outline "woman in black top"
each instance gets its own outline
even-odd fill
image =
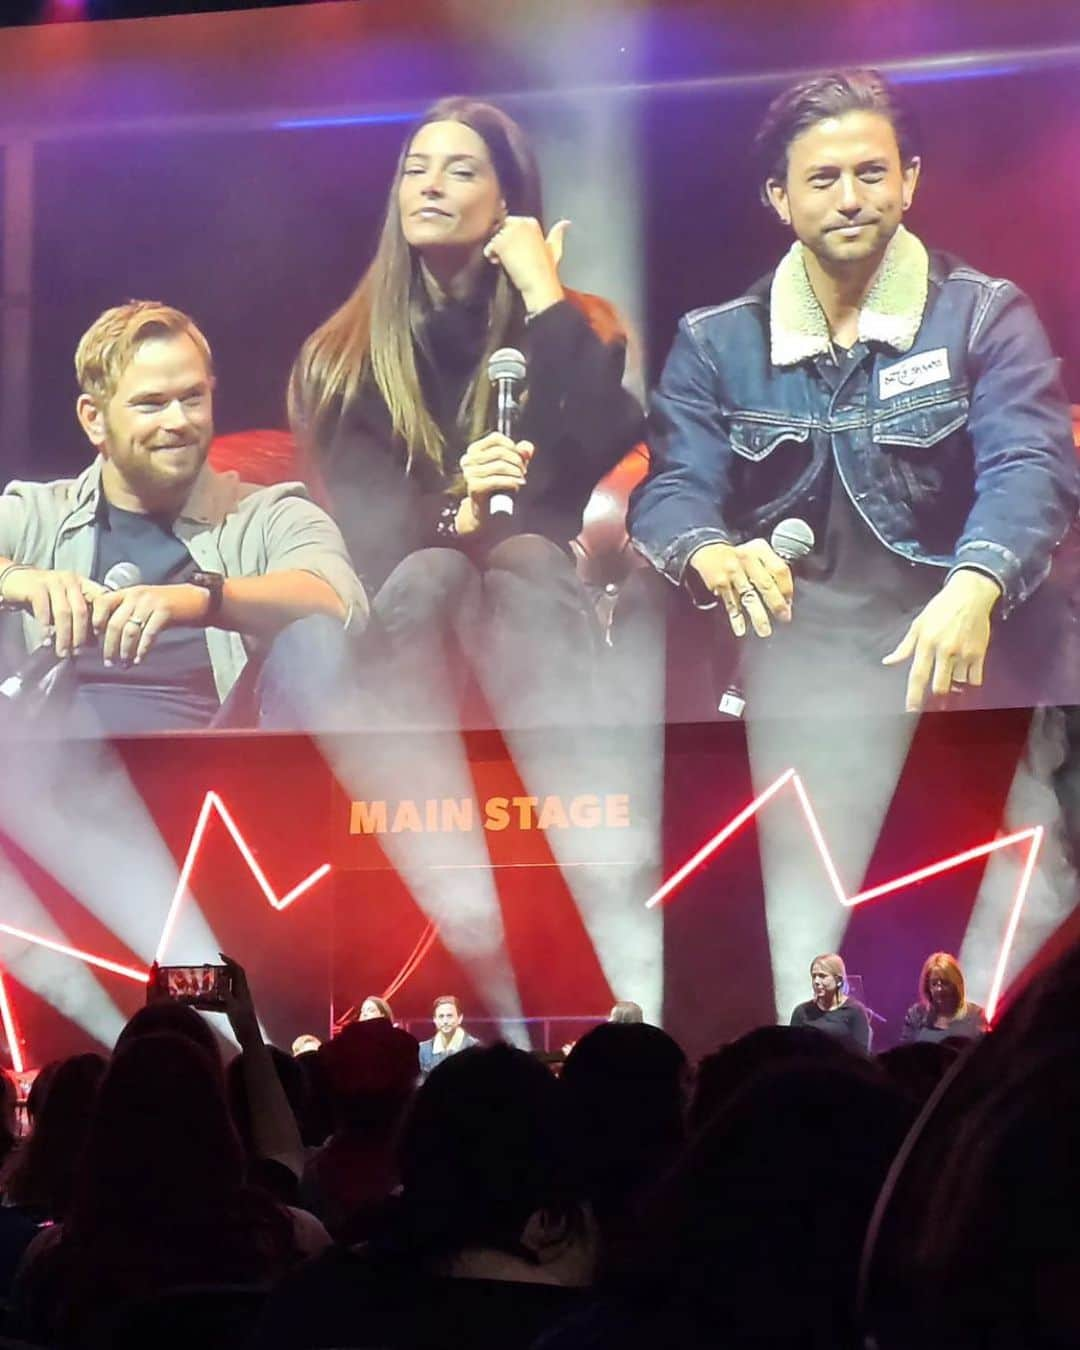
[[[907,1010],[901,1035],[902,1043],[925,1042],[939,1042],[951,1037],[977,1038],[987,1031],[985,1012],[980,1005],[967,1000],[964,975],[956,959],[948,953],[938,952],[929,956],[924,964],[919,981],[919,1000]]]
[[[862,1006],[847,996],[846,989],[846,969],[842,958],[836,953],[817,956],[812,962],[810,971],[814,998],[794,1008],[790,1021],[791,1026],[814,1027],[838,1040],[846,1042],[863,1052],[869,1052],[871,1038],[869,1020]]]
[[[434,105],[403,145],[376,256],[351,297],[306,341],[292,373],[289,410],[302,444],[310,453],[373,603],[374,642],[392,663],[399,701],[415,676],[427,701],[432,671],[443,672],[457,643],[500,689],[574,682],[574,667],[595,645],[592,613],[568,551],[595,483],[643,436],[642,409],[622,385],[626,344],[610,305],[563,289],[557,271],[567,221],[543,233],[539,181],[534,158],[521,129],[499,109],[456,97]],[[494,432],[494,397],[486,370],[493,351],[518,347],[527,360],[526,395],[515,440]],[[492,496],[513,494],[513,517],[491,512]]]

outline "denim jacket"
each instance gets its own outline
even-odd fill
[[[815,365],[831,355],[828,326],[808,281],[800,243],[795,243],[774,274],[732,303],[692,312],[683,319],[652,404],[650,424],[651,473],[631,500],[629,526],[635,547],[674,583],[681,583],[691,555],[705,544],[765,537],[782,518],[800,515],[821,531],[831,463],[860,516],[882,545],[908,561],[952,569],[971,566],[992,576],[1003,589],[1002,612],[1024,601],[1044,579],[1080,505],[1080,479],[1059,367],[1031,304],[1013,283],[985,276],[946,254],[931,254],[902,226],[893,239],[860,315],[859,340],[868,351],[834,392]]]

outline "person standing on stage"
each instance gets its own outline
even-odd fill
[[[843,960],[838,954],[831,953],[815,957],[810,969],[813,998],[799,1005],[793,1010],[790,1021],[791,1027],[812,1027],[865,1053],[869,1053],[871,1038],[869,1019],[863,1007],[846,994],[846,970]]]
[[[984,1009],[979,1005],[967,1000],[964,975],[956,959],[948,953],[938,952],[929,956],[924,964],[919,981],[919,1000],[907,1010],[901,1034],[901,1043],[924,1042],[938,1042],[953,1037],[976,1039],[988,1030]]]
[[[917,710],[928,697],[977,690],[989,678],[984,703],[1060,702],[1069,686],[1067,640],[1075,621],[1061,586],[1046,584],[1080,501],[1068,406],[1054,356],[1030,302],[1016,286],[928,248],[902,222],[914,199],[921,167],[915,133],[894,92],[875,70],[854,70],[805,79],[773,100],[758,136],[764,200],[796,238],[774,272],[730,303],[693,311],[682,320],[651,408],[651,474],[631,500],[630,527],[636,548],[701,607],[724,606],[734,636],[757,635],[740,646],[749,712],[791,712],[813,671],[815,710]],[[790,568],[766,542],[780,520],[794,515],[812,525],[819,548],[801,567],[796,595]]]
[[[499,109],[464,97],[439,101],[405,138],[376,255],[351,297],[305,342],[290,379],[290,413],[300,442],[313,458],[358,570],[375,596],[373,630],[401,701],[410,676],[426,688],[432,670],[447,671],[446,646],[466,648],[476,667],[497,666],[501,684],[522,695],[548,672],[573,686],[576,669],[586,680],[596,640],[594,616],[568,551],[595,483],[644,437],[643,413],[623,384],[626,338],[609,303],[564,289],[558,273],[567,221],[543,232],[539,172],[523,130]],[[527,361],[526,392],[515,439],[497,432],[488,358],[506,346],[520,349]],[[488,650],[477,605],[481,572],[487,612],[497,615]],[[497,493],[513,497],[513,517],[490,509]]]
[[[465,1049],[480,1044],[479,1040],[468,1033],[463,1026],[463,1015],[459,1001],[455,995],[441,995],[435,1001],[433,1007],[433,1020],[437,1032],[432,1038],[420,1043],[419,1060],[421,1074],[424,1078],[439,1064],[449,1057]]]

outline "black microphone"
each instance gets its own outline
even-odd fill
[[[774,529],[770,537],[770,546],[777,555],[792,567],[812,552],[816,543],[813,528],[801,518],[789,518],[780,522]],[[717,702],[717,712],[730,719],[742,720],[746,706],[746,696],[742,686],[737,649],[735,668]],[[723,645],[725,656],[729,649],[726,638],[726,625],[722,630],[718,625],[715,631],[718,640],[723,634]]]
[[[496,430],[511,439],[515,439],[516,423],[520,408],[516,395],[516,386],[525,381],[527,372],[526,360],[521,352],[513,348],[503,348],[494,352],[489,359],[487,369],[488,379],[496,388],[497,407],[496,412]],[[514,494],[509,492],[498,492],[491,495],[488,508],[491,514],[513,516],[515,507]]]
[[[0,697],[16,701],[38,686],[65,658],[58,657],[53,644],[48,642],[34,650],[17,671],[0,683]],[[101,583],[107,590],[114,591],[141,584],[141,572],[137,565],[129,562],[121,562],[111,566]]]

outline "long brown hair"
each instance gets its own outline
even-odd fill
[[[302,443],[309,449],[324,443],[326,434],[357,396],[365,380],[372,379],[389,411],[394,431],[405,444],[409,468],[418,454],[441,469],[445,438],[424,401],[415,351],[429,305],[419,272],[419,258],[405,241],[397,196],[407,154],[419,129],[432,122],[459,121],[473,130],[486,144],[508,213],[542,218],[540,181],[535,157],[522,129],[506,114],[492,105],[459,96],[440,100],[410,130],[402,146],[375,257],[347,301],[307,339],[294,366],[289,385],[289,418]],[[486,430],[491,395],[486,373],[487,356],[515,339],[524,324],[524,303],[501,268],[497,270],[488,301],[488,332],[485,350],[459,408],[459,421],[472,441]]]

